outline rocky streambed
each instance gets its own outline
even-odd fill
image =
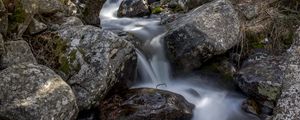
[[[0,0],[0,120],[260,120],[300,120],[299,88],[299,49],[300,33],[297,22],[291,15],[298,15],[297,11],[299,7],[296,1],[260,0],[92,0]],[[282,9],[288,5],[296,5],[287,12]]]

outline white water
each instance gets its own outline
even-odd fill
[[[258,120],[258,118],[246,113],[241,110],[241,106],[242,102],[245,98],[238,94],[233,92],[218,88],[208,84],[202,82],[205,81],[215,81],[209,79],[200,77],[196,75],[191,75],[187,77],[173,78],[171,74],[172,73],[171,68],[168,61],[165,56],[165,50],[162,38],[164,34],[164,27],[159,25],[160,20],[158,17],[142,18],[120,18],[116,17],[116,13],[120,3],[121,3],[121,0],[108,0],[105,4],[101,12],[100,16],[103,29],[112,30],[119,30],[128,32],[132,33],[137,37],[142,40],[146,41],[143,50],[137,50],[138,60],[138,68],[139,80],[143,82],[138,84],[133,87],[145,87],[158,88],[167,90],[183,95],[187,100],[195,105],[194,115],[193,120]]]

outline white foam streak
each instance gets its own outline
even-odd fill
[[[128,32],[132,33],[137,37],[145,41],[150,41],[146,42],[145,47],[148,49],[144,51],[136,50],[138,57],[138,69],[139,77],[143,83],[135,86],[136,87],[146,87],[157,88],[168,90],[179,94],[185,97],[187,100],[195,105],[194,115],[193,120],[258,120],[258,118],[245,113],[241,109],[241,104],[244,99],[241,95],[235,95],[235,98],[229,94],[236,94],[225,90],[220,90],[213,86],[203,85],[204,82],[201,83],[203,78],[195,79],[201,84],[194,84],[188,81],[194,81],[196,80],[191,78],[194,76],[185,77],[180,80],[176,80],[170,76],[172,72],[170,68],[169,62],[165,55],[164,41],[162,39],[164,35],[164,27],[159,25],[160,18],[118,18],[116,15],[119,6],[122,0],[107,0],[101,12],[101,21],[103,29],[112,30],[119,30]],[[146,51],[147,54],[142,53]],[[180,81],[182,82],[175,82]]]

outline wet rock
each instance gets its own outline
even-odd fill
[[[123,88],[132,81],[134,76],[134,72],[136,68],[136,56],[134,46],[125,40],[119,37],[115,34],[109,31],[103,30],[97,27],[89,26],[78,26],[74,27],[68,27],[57,32],[64,41],[66,41],[68,46],[67,50],[64,54],[65,57],[61,58],[61,66],[59,70],[60,72],[71,86],[75,92],[80,110],[87,109],[97,105],[100,100],[114,87],[118,84],[123,85],[119,89]]]
[[[166,42],[168,54],[173,62],[179,67],[187,70],[191,70],[200,67],[202,63],[206,61],[215,55],[218,55],[224,53],[238,43],[240,42],[238,38],[240,30],[240,21],[237,13],[234,9],[230,1],[226,0],[216,0],[216,1],[203,5],[186,14],[186,15],[169,24],[169,30],[164,38]]]
[[[37,63],[37,62],[30,48],[30,47],[26,41],[20,40],[18,41],[13,41],[5,42],[4,45],[5,50],[1,60],[1,68],[3,69],[15,64],[24,63],[24,62],[29,63]]]
[[[118,119],[127,120],[142,120],[140,119],[147,120],[188,120],[192,118],[193,111],[194,105],[185,100],[182,96],[174,93],[162,90],[145,88],[141,88],[139,89],[131,89],[127,91],[123,91],[122,93],[114,95],[114,96],[109,98],[102,103],[100,107],[101,119],[108,120],[120,120]]]
[[[106,0],[72,0],[76,5],[79,9],[78,13],[77,13],[80,19],[81,18],[83,20],[85,24],[90,25],[96,26],[99,27],[100,25],[100,19],[99,17],[100,11],[102,8],[102,7]]]
[[[0,0],[0,33],[4,35],[6,35],[6,34],[8,27],[8,18],[7,9],[6,9],[4,4],[2,0]]]
[[[29,25],[27,31],[28,29],[29,34],[30,34],[32,35],[37,34],[46,30],[47,29],[47,25],[43,23],[38,21],[39,20],[33,19],[31,23]]]
[[[283,73],[280,67],[281,67],[280,64],[282,64],[281,59],[283,58],[279,57],[275,57],[269,56],[268,57],[263,59],[257,60],[253,60],[243,65],[237,74],[235,79],[238,84],[238,85],[242,90],[244,92],[252,97],[256,98],[259,102],[265,101],[269,101],[276,102],[281,93],[283,78]]]
[[[28,120],[30,119],[39,120],[43,119],[48,120],[71,120],[76,118],[78,110],[76,103],[76,100],[71,88],[54,72],[48,68],[44,66],[33,64],[29,64],[24,64],[14,65],[0,72],[0,91],[0,119],[11,120]]]
[[[119,8],[117,16],[118,15],[120,17],[140,17],[150,15],[150,11],[149,7],[147,3],[147,1],[143,0],[123,0]]]

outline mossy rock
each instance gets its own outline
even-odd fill
[[[158,14],[162,12],[163,10],[163,8],[159,7],[154,7],[156,8],[152,9],[151,13],[154,14]]]
[[[31,46],[34,54],[39,64],[45,65],[55,70],[60,73],[61,72],[66,76],[68,76],[73,73],[78,71],[80,69],[80,65],[76,63],[77,52],[80,52],[85,51],[83,50],[79,51],[76,49],[70,50],[70,52],[68,52],[70,47],[69,43],[61,38],[58,34],[54,33],[43,33],[32,38],[32,40],[30,39],[27,40]]]

